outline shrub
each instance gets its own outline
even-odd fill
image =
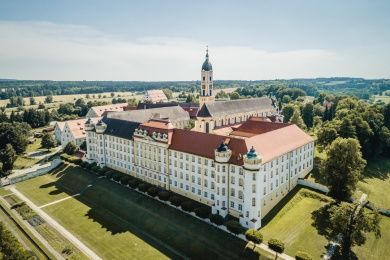
[[[263,240],[263,236],[260,232],[260,231],[253,229],[248,229],[245,233],[245,235],[248,241],[250,241],[256,244],[260,244]]]
[[[170,199],[171,204],[178,207],[179,206],[182,204],[182,199],[180,197],[176,196],[171,196]]]
[[[140,183],[140,181],[136,179],[131,179],[128,183],[129,186],[134,189],[137,188]]]
[[[210,217],[210,221],[215,224],[218,225],[222,225],[224,222],[224,218],[218,214],[212,214]]]
[[[124,175],[123,175],[120,180],[120,183],[123,185],[128,185],[128,184],[130,180],[130,176]]]
[[[104,176],[102,175],[106,175],[105,174],[108,170],[105,168],[101,168],[97,170],[97,172],[98,174]]]
[[[186,200],[188,201],[184,201],[181,205],[181,208],[185,211],[190,212],[194,210],[194,206],[192,202],[193,201]]]
[[[106,173],[104,174],[107,179],[111,179],[113,175],[113,172],[111,171],[106,171],[108,172],[104,172]]]
[[[88,164],[88,163],[84,161],[79,165],[83,168],[86,168]]]
[[[151,187],[147,190],[147,192],[148,194],[153,197],[157,196],[158,192],[158,188],[154,186],[153,186]]]
[[[150,184],[146,183],[142,182],[144,183],[142,183],[138,185],[138,189],[143,192],[145,192],[150,188]]]
[[[89,164],[85,167],[88,169],[91,169],[96,166],[97,166],[96,162]]]
[[[75,154],[76,153],[78,149],[77,144],[76,146],[74,142],[68,142],[64,148],[64,150],[63,150],[66,154],[71,155]]]
[[[295,259],[298,260],[312,260],[312,257],[307,253],[303,251],[298,251],[295,256]]]
[[[158,192],[158,196],[160,200],[164,201],[168,201],[170,196],[170,193],[167,191],[163,190],[163,191]]]
[[[268,241],[268,247],[273,250],[279,253],[283,253],[284,249],[284,243],[281,241],[277,239],[273,239],[273,238]]]
[[[238,234],[243,233],[244,229],[238,221],[234,220],[230,220],[225,223],[225,224],[228,230],[233,233],[236,234]]]
[[[94,166],[90,169],[95,172],[98,172],[101,168],[100,167],[95,165],[96,166]]]
[[[123,175],[122,173],[118,172],[114,172],[112,177],[115,181],[119,182],[117,181],[121,181],[120,180]]]
[[[206,218],[210,215],[211,212],[209,207],[198,207],[200,208],[196,208],[195,211],[194,211],[197,216],[205,219]]]

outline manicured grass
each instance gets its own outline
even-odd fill
[[[364,172],[362,180],[359,181],[357,188],[362,192],[368,194],[368,200],[374,203],[377,207],[381,207],[385,208],[390,209],[390,196],[388,192],[390,189],[390,159],[381,157],[373,159],[369,162]]]
[[[381,231],[382,235],[380,239],[376,239],[373,233],[368,234],[366,244],[360,247],[354,247],[353,251],[355,252],[360,259],[380,260],[384,259],[388,259],[390,255],[390,218],[383,216],[381,220]]]
[[[12,192],[3,188],[0,188],[0,196],[5,196],[11,194],[12,194]]]
[[[36,151],[41,148],[41,138],[35,138],[35,139],[34,143],[28,145],[26,149],[26,153],[28,153]]]
[[[24,157],[26,156],[18,156],[14,164],[14,169],[23,169],[28,168],[34,165],[39,162],[39,159]]]
[[[305,251],[311,254],[314,259],[319,259],[322,253],[324,253],[327,242],[326,238],[318,234],[317,229],[313,226],[312,213],[321,207],[326,204],[318,199],[311,198],[303,196],[302,191],[311,192],[305,189],[302,189],[294,195],[272,219],[269,223],[267,223],[260,230],[264,237],[264,242],[267,242],[271,238],[276,238],[282,240],[285,244],[285,252],[293,257],[298,250]]]
[[[79,174],[78,167],[70,166],[65,164],[57,169],[51,174],[43,175],[27,181],[21,182],[16,184],[17,189],[28,195],[29,199],[33,201],[36,205],[41,206],[48,203],[76,194],[80,192],[90,183],[96,179],[96,177],[92,175],[88,174]]]
[[[30,197],[33,201],[40,205],[59,199],[49,194],[54,192],[60,194],[66,193],[70,195],[80,192],[80,188],[90,183],[95,183],[79,196],[45,207],[44,210],[50,214],[60,223],[103,258],[108,259],[136,259],[179,258],[184,255],[196,259],[206,258],[221,259],[239,259],[246,243],[241,240],[166,205],[105,179],[97,179],[97,176],[87,172],[79,167],[68,167],[63,171],[26,181],[17,185],[19,190]]]

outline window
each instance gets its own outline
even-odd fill
[[[266,195],[266,187],[264,187],[263,195]]]
[[[256,186],[254,183],[252,186],[252,193],[256,193]]]
[[[257,174],[253,173],[252,178],[253,181],[256,181],[256,175]]]
[[[230,202],[230,207],[233,208],[234,208],[234,202]]]
[[[252,206],[254,207],[256,205],[256,201],[255,198],[252,198]]]
[[[238,204],[238,210],[242,211],[240,210],[242,210],[242,205],[240,204]]]
[[[235,180],[233,176],[231,176],[231,184],[235,184]]]
[[[239,186],[243,186],[243,179],[241,177],[239,180]]]
[[[192,193],[195,193],[195,189],[196,188],[192,187]]]
[[[235,196],[235,191],[232,187],[231,190],[230,196],[231,194],[231,196]]]
[[[241,191],[239,191],[238,194],[239,199],[243,199],[243,192]]]

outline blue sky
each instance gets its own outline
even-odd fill
[[[209,45],[211,60],[214,66],[216,79],[264,79],[333,76],[351,76],[371,78],[390,78],[390,1],[314,1],[304,0],[288,1],[172,1],[90,1],[86,0],[48,1],[25,1],[1,0],[0,6],[0,78],[78,80],[198,80],[200,67],[204,57],[205,45]]]

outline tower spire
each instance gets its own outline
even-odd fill
[[[206,59],[210,58],[209,57],[208,50],[208,45],[206,45]]]

